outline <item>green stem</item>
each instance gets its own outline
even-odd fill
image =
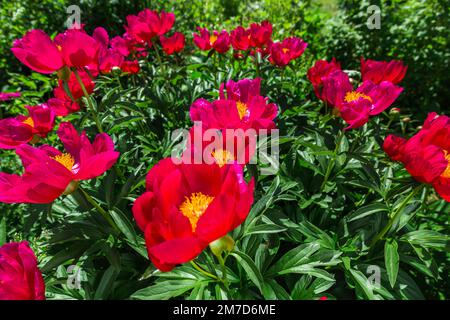
[[[195,269],[202,273],[203,274],[218,281],[220,281],[220,279],[214,275],[208,272],[202,268],[196,263],[192,260],[191,263]]]
[[[329,161],[325,175],[320,189],[323,190],[323,189],[328,181],[329,178],[331,174],[334,164],[336,160],[337,154],[339,150],[340,145],[344,136],[344,132],[342,129],[339,133],[339,135],[336,144],[333,154],[333,158]]]
[[[227,290],[229,291],[229,285],[227,277],[227,273],[225,263],[225,259],[221,256],[223,255],[216,255],[217,259],[218,259],[221,266],[222,274],[222,281]]]
[[[112,219],[108,212],[103,209],[84,189],[79,186],[78,188],[81,192],[87,201],[98,211],[111,226],[114,230],[118,232],[120,231]]]
[[[259,78],[260,76],[260,70],[259,61],[260,53],[258,52],[257,51],[254,58],[255,64],[256,74],[256,78]]]
[[[81,88],[85,97],[88,102],[88,106],[90,110],[92,116],[96,124],[97,128],[100,133],[103,133],[104,131],[98,118],[95,112],[95,110],[88,92],[87,91],[78,72],[75,68],[74,73]]]
[[[412,191],[403,201],[391,217],[386,225],[375,237],[372,241],[370,245],[370,249],[373,249],[376,243],[386,235],[386,234],[391,228],[394,223],[399,217],[402,212],[406,206],[411,200],[423,187],[423,185],[422,184],[417,187],[412,190]]]

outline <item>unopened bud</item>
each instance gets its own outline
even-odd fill
[[[234,246],[234,240],[228,235],[226,235],[210,243],[209,246],[214,255],[219,256],[221,256],[222,252],[227,251],[229,252],[233,250]]]
[[[76,191],[79,185],[79,181],[75,180],[72,180],[66,188],[64,192],[63,191],[63,195],[69,195]]]
[[[60,69],[57,71],[57,75],[60,80],[67,81],[69,80],[71,73],[71,71],[69,67],[65,66],[64,67]]]
[[[390,114],[394,115],[399,114],[401,110],[398,108],[393,108],[390,110]]]
[[[406,117],[401,120],[405,123],[409,123],[411,120],[411,118],[407,117]]]

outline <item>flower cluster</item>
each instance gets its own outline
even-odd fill
[[[339,63],[332,59],[332,61],[318,60],[313,67],[310,68],[307,75],[314,88],[314,92],[318,98],[334,108],[335,112],[341,116],[349,125],[346,129],[352,129],[360,127],[367,123],[370,116],[378,115],[389,107],[397,98],[404,89],[396,85],[402,80],[406,72],[407,67],[400,61],[385,62],[361,59],[361,68],[362,82],[355,90],[346,72],[342,71]]]
[[[249,55],[256,56],[257,53],[262,57],[267,57],[271,63],[280,67],[284,67],[302,55],[308,44],[300,38],[296,37],[289,37],[281,41],[275,42],[272,39],[273,28],[271,23],[267,21],[259,23],[253,23],[247,28],[240,26],[237,27],[229,33],[225,30],[220,31],[214,30],[211,33],[208,29],[198,27],[198,33],[193,33],[193,40],[195,45],[200,49],[204,51],[213,50],[220,54],[226,53],[232,47],[235,52],[234,56],[238,58],[246,57]]]
[[[385,139],[383,147],[386,153],[390,156],[392,160],[401,162],[412,176],[422,183],[431,184],[439,195],[445,200],[450,202],[450,118],[444,115],[439,116],[435,113],[430,113],[424,123],[421,130],[408,140],[394,135],[390,135]]]

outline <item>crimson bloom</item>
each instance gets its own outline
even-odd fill
[[[145,9],[137,14],[139,15],[130,15],[126,17],[127,21],[127,25],[125,27],[127,33],[137,40],[141,42],[150,42],[153,37],[163,35],[169,31],[172,27],[175,21],[175,16],[173,13],[169,13],[162,11],[159,15],[157,11],[153,11],[149,9]]]
[[[14,118],[0,119],[0,148],[7,149],[13,149],[23,144],[31,142],[36,142],[42,137],[46,137],[48,133],[53,129],[55,117],[54,113],[45,103],[37,106],[27,106],[29,114],[28,116],[20,115]]]
[[[275,128],[274,119],[278,112],[277,106],[273,103],[267,103],[268,99],[260,95],[260,84],[261,79],[243,79],[237,82],[231,80],[226,83],[226,95],[225,95],[223,86],[220,91],[220,99],[211,103],[204,99],[199,99],[194,102],[190,109],[191,121],[201,121],[205,128],[228,129],[241,129],[245,130],[251,128],[256,130],[265,129],[271,129]]]
[[[120,67],[122,71],[123,72],[131,74],[135,74],[139,72],[140,70],[140,68],[138,60],[134,60],[132,61],[124,61]]]
[[[253,201],[254,183],[253,179],[247,184],[243,177],[242,167],[234,164],[225,165],[221,167],[216,164],[174,164],[173,160],[169,158],[161,161],[150,170],[146,179],[146,192],[137,198],[133,206],[133,213],[138,226],[144,232],[147,249],[149,257],[156,267],[162,271],[170,271],[178,264],[185,263],[195,258],[212,242],[224,236],[239,225],[246,219]]]
[[[337,70],[341,70],[340,64],[333,58],[330,63],[325,60],[317,60],[314,65],[314,66],[309,69],[307,73],[308,78],[312,84],[316,95],[319,99],[323,100],[324,98],[322,94],[323,84],[324,79],[328,76],[333,72]]]
[[[230,36],[230,40],[234,50],[239,50],[246,51],[250,49],[251,47],[251,34],[250,29],[246,29],[241,26],[237,26],[231,33]]]
[[[0,247],[0,300],[45,300],[45,284],[41,272],[37,266],[37,260],[35,254],[29,246],[28,242],[24,241],[19,243],[15,242],[5,244]]]
[[[221,167],[227,164],[237,163],[243,166],[250,162],[256,150],[256,134],[252,135],[242,130],[225,130],[205,129],[202,125],[195,123],[193,127],[190,129],[187,141],[187,147],[182,156],[183,162],[197,164],[204,163],[209,164],[216,163]]]
[[[223,30],[220,33],[214,30],[212,34],[205,28],[198,28],[199,34],[193,34],[193,40],[195,45],[200,49],[205,51],[213,49],[219,53],[224,53],[228,51],[230,47],[230,37],[227,31]]]
[[[253,23],[251,24],[249,29],[250,35],[250,45],[253,47],[257,47],[261,48],[261,47],[269,45],[271,38],[273,30],[272,25],[269,21],[264,21],[259,24],[260,23]]]
[[[370,80],[376,84],[378,84],[384,81],[388,81],[394,84],[397,84],[402,81],[405,75],[407,70],[407,66],[403,65],[403,61],[398,60],[386,61],[364,60],[364,58],[361,58],[361,75],[363,81]]]
[[[171,55],[177,52],[178,52],[182,51],[185,45],[185,38],[183,34],[179,32],[175,32],[171,37],[168,37],[160,36],[160,40],[162,47],[164,51],[167,55]]]
[[[0,101],[7,101],[11,99],[20,97],[21,95],[21,93],[19,92],[0,92]]]
[[[102,43],[97,41],[94,37],[89,36],[83,29],[69,29],[55,37],[55,41],[61,48],[61,55],[66,66],[80,68],[91,66],[97,66],[98,58]],[[94,67],[90,69],[97,69]]]
[[[64,66],[64,62],[60,50],[56,43],[52,41],[48,35],[43,30],[30,30],[25,34],[23,38],[15,40],[11,49],[16,58],[28,67],[33,70],[40,73],[49,74],[54,72],[60,69]]]
[[[360,127],[368,122],[370,116],[376,115],[382,112],[390,106],[397,98],[404,89],[389,82],[384,81],[377,85],[370,80],[364,81],[355,91],[347,74],[340,70],[336,70],[326,77],[322,78],[323,82],[323,87],[322,96],[323,100],[335,107],[341,116],[349,125],[346,130]]]
[[[431,184],[439,195],[450,203],[450,117],[443,115],[439,116],[435,113],[430,113],[425,121],[421,130],[408,140],[394,135],[390,135],[385,139],[383,147],[386,153],[390,156],[392,160],[403,163],[408,172],[416,179],[423,183]]]
[[[50,203],[62,194],[67,194],[74,191],[74,187],[78,184],[78,181],[92,179],[102,174],[113,166],[120,154],[114,150],[114,145],[112,140],[106,133],[98,134],[92,144],[84,132],[80,136],[70,122],[62,122],[57,133],[65,148],[66,152],[61,152],[51,146],[45,145],[35,148],[28,145],[22,145],[15,149],[21,159],[24,167],[24,174],[20,176],[13,174],[0,173],[0,202],[13,203]]]
[[[300,38],[294,37],[289,37],[280,42],[276,42],[270,45],[270,55],[269,60],[274,64],[278,66],[283,67],[287,65],[291,61],[296,59],[302,55],[308,44]]]
[[[54,97],[47,101],[48,106],[54,111],[57,116],[65,116],[72,113],[79,111],[80,107],[80,100],[84,95],[83,91],[74,73],[71,74],[67,82],[67,86],[72,96],[71,98],[64,89],[64,85],[62,80],[59,80],[58,85],[53,91]],[[94,90],[95,86],[95,82],[91,78],[87,72],[80,70],[78,73],[88,94],[91,94]]]

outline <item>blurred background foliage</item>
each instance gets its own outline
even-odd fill
[[[200,0],[182,1],[85,0],[79,1],[49,0],[37,1],[17,0],[11,1],[1,0],[0,17],[0,87],[20,86],[13,80],[17,73],[26,74],[30,71],[20,64],[12,55],[9,50],[14,39],[21,37],[28,29],[41,28],[50,33],[64,30],[66,15],[66,7],[72,4],[78,4],[82,11],[82,22],[86,24],[86,29],[90,31],[97,26],[103,26],[113,35],[122,34],[126,15],[135,13],[146,7],[176,12],[178,29],[189,35],[200,25],[210,28],[225,28],[229,30],[240,24],[247,25],[255,21],[270,20],[274,25],[275,38],[293,34],[304,38],[310,45],[306,53],[312,64],[315,59],[336,57],[346,69],[359,69],[359,57],[375,59],[402,59],[409,67],[406,78],[402,84],[408,94],[402,94],[399,107],[407,109],[413,113],[419,113],[421,118],[429,111],[443,111],[448,109],[450,78],[450,52],[449,48],[450,30],[449,2],[445,0],[308,0],[304,1],[272,0]],[[369,30],[365,24],[370,15],[366,9],[371,5],[378,5],[381,10],[381,28]]]

